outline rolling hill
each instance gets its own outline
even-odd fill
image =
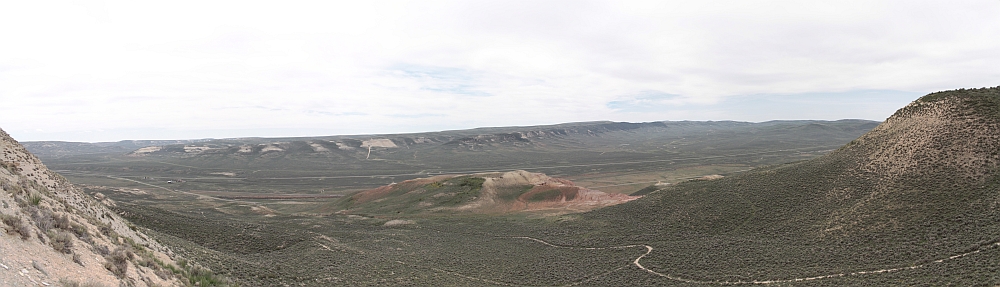
[[[512,171],[500,173],[485,173],[466,175],[446,175],[405,181],[357,193],[338,202],[334,206],[340,209],[339,213],[348,214],[373,214],[412,215],[438,213],[453,215],[457,213],[477,213],[496,214],[531,211],[579,212],[630,201],[639,197],[620,194],[610,194],[577,186],[568,180],[549,177],[543,174],[523,171]]]

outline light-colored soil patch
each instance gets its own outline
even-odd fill
[[[409,225],[416,224],[416,222],[412,220],[404,220],[397,219],[393,220],[390,220],[383,224],[385,226],[390,226]]]
[[[279,152],[284,151],[286,150],[280,147],[276,144],[270,144],[266,146],[261,150],[261,153],[272,152]]]
[[[145,195],[149,193],[145,191],[144,190],[132,188],[110,188],[113,190],[117,192],[126,193],[136,195]]]
[[[200,153],[212,149],[211,147],[203,146],[184,146],[184,152],[187,153]]]
[[[241,145],[239,148],[238,153],[252,153],[253,151],[253,147],[249,145]]]
[[[277,215],[276,214],[277,212],[265,206],[259,205],[255,206],[250,206],[251,211],[256,212],[254,213],[262,214],[268,217],[272,217]]]
[[[84,266],[74,263],[69,255],[58,253],[50,247],[37,241],[37,239],[22,240],[14,235],[4,232],[0,237],[0,269],[0,285],[7,286],[45,286],[49,284],[57,286],[58,280],[63,279],[73,280],[79,282],[92,282],[102,284],[106,286],[118,286],[119,281],[116,277],[103,267],[105,259],[85,248],[74,248],[74,252],[80,255],[80,259]],[[35,268],[34,265],[38,265],[41,269]]]
[[[334,143],[337,145],[338,149],[343,150],[355,150],[356,148],[349,146],[343,143],[337,142]]]
[[[319,144],[314,142],[310,142],[309,144],[313,149],[316,152],[329,152],[330,150],[323,146]]]
[[[399,147],[395,144],[395,143],[388,139],[370,139],[372,140],[367,140],[363,141],[361,147],[365,148],[372,147],[395,148]]]
[[[697,178],[697,180],[715,180],[723,178],[723,176],[721,175],[716,174],[712,175],[708,175]]]
[[[131,153],[133,155],[139,155],[137,156],[145,155],[156,152],[162,150],[162,147],[158,146],[152,146],[148,147],[144,147],[136,150]]]

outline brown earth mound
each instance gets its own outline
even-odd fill
[[[608,193],[577,186],[572,182],[564,179],[547,177],[542,174],[536,174],[541,175],[544,180],[539,183],[535,183],[533,187],[526,192],[517,197],[517,201],[523,204],[525,210],[534,210],[571,207],[589,209],[623,203],[639,198],[641,196],[631,196],[624,194],[612,193]]]
[[[504,213],[556,209],[561,209],[571,212],[579,212],[630,201],[640,197],[621,194],[612,194],[577,186],[568,180],[550,177],[544,174],[519,171],[498,173],[483,173],[467,175],[445,175],[405,181],[358,193],[341,202],[344,213],[379,213],[400,214],[425,213],[429,212],[442,213],[464,212],[469,213]]]
[[[379,187],[375,189],[364,191],[351,196],[351,199],[358,203],[364,203],[383,198],[397,191],[407,191],[422,187],[422,186],[454,177],[455,176],[443,175],[441,176],[437,176],[426,178],[408,180],[398,183]]]

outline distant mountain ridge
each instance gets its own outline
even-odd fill
[[[25,143],[26,147],[34,152],[50,166],[76,180],[91,176],[110,175],[140,178],[179,179],[213,178],[222,175],[232,178],[227,185],[239,184],[237,190],[254,191],[322,192],[330,187],[340,190],[364,190],[400,181],[444,173],[465,174],[489,171],[526,170],[564,177],[592,173],[640,172],[649,177],[667,165],[673,170],[711,162],[725,169],[738,169],[814,157],[847,143],[876,126],[878,122],[863,120],[816,121],[802,120],[755,123],[726,121],[700,122],[689,121],[636,123],[592,122],[526,127],[508,127],[393,135],[311,137],[307,138],[254,138],[222,139],[193,142],[154,142],[161,145],[138,147],[134,141],[108,148],[106,144],[52,143]],[[610,192],[631,192],[643,187],[623,186],[603,190]],[[288,186],[291,181],[282,178],[315,178]],[[368,175],[376,177],[345,177]],[[583,182],[586,186],[601,186]]]
[[[333,136],[287,138],[254,138],[175,140],[132,140],[116,142],[94,143],[62,142],[25,142],[25,147],[44,157],[53,157],[91,153],[126,153],[137,156],[157,154],[221,154],[248,155],[278,152],[283,153],[314,153],[348,151],[360,154],[366,153],[370,145],[365,142],[372,141],[392,142],[392,146],[376,145],[372,147],[404,148],[431,145],[472,150],[495,147],[521,147],[547,143],[548,140],[563,138],[612,136],[623,133],[629,133],[642,138],[667,133],[679,135],[713,131],[720,132],[738,129],[757,128],[764,129],[785,126],[799,126],[804,130],[813,129],[817,132],[852,132],[865,131],[875,126],[879,122],[863,120],[817,121],[802,120],[798,121],[773,121],[758,123],[727,121],[668,121],[639,123],[619,122],[586,122],[551,125],[518,127],[497,127],[435,132],[404,134]],[[651,135],[635,135],[639,130]]]
[[[109,142],[87,143],[81,142],[47,141],[24,142],[21,144],[34,153],[38,153],[50,156],[58,156],[85,153],[127,153],[144,147],[169,145],[176,144],[189,144],[208,141],[212,139],[200,139],[198,140],[126,140],[115,142]]]

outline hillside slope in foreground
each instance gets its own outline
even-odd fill
[[[6,133],[0,130],[0,216],[0,286],[48,286],[57,284],[67,286],[182,286],[200,282],[204,285],[226,283],[203,268],[175,263],[171,251],[146,235],[96,199],[86,195],[61,176],[49,170],[33,155],[29,153]],[[106,204],[115,203],[105,199]]]
[[[1000,285],[1000,194],[1000,87],[932,93],[913,102],[870,132],[838,150],[817,159],[762,169],[711,181],[694,181],[663,188],[635,201],[565,218],[562,223],[536,228],[533,233],[556,244],[580,246],[648,245],[652,250],[640,263],[651,272],[634,272],[631,282],[652,284],[719,283],[793,283],[827,285],[916,284]],[[501,226],[482,225],[482,233]]]

